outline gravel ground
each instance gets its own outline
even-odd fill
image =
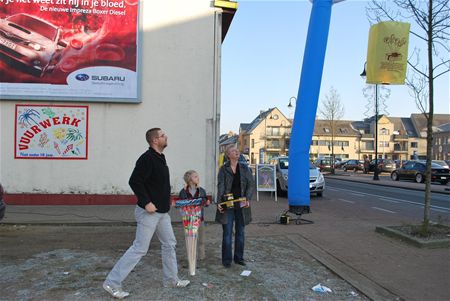
[[[198,262],[196,275],[187,277],[188,272],[183,232],[181,224],[173,224],[178,241],[177,256],[179,264],[180,276],[191,280],[191,285],[183,289],[170,289],[162,287],[162,278],[160,252],[160,243],[153,239],[149,252],[124,282],[124,288],[132,293],[126,300],[311,300],[368,300],[366,297],[299,248],[283,235],[261,236],[253,234],[246,238],[246,250],[245,255],[248,263],[246,267],[235,265],[228,269],[222,267],[220,257],[221,235],[221,225],[209,224],[206,228],[206,259]],[[112,300],[101,287],[102,282],[113,265],[134,240],[135,226],[100,226],[65,226],[60,225],[42,226],[35,225],[25,226],[0,225],[0,300]],[[331,289],[332,293],[315,293],[311,288],[319,283]],[[251,274],[247,278],[240,275],[243,270],[250,270]]]

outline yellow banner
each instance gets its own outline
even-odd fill
[[[387,21],[373,25],[370,29],[367,56],[366,82],[372,84],[404,84],[406,73],[408,54],[408,48],[410,24],[401,22]]]

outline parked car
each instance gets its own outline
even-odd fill
[[[0,19],[0,53],[7,57],[8,61],[24,65],[33,75],[42,76],[47,72],[52,71],[60,58],[61,52],[67,46],[66,42],[62,40],[62,30],[53,24],[34,16],[23,13],[19,13],[10,16],[5,19]]]
[[[343,168],[343,167],[348,160],[340,160],[335,162],[335,167],[336,169]]]
[[[400,168],[395,170],[391,173],[391,180],[397,181],[403,179],[407,179],[416,181],[417,183],[421,183],[425,181],[425,175],[426,161],[410,161]],[[445,185],[449,182],[450,178],[450,170],[437,164],[433,163],[431,165],[431,181],[439,182],[443,185]]]
[[[280,157],[276,157],[271,160],[270,164],[276,165],[277,191],[280,194],[287,193],[288,189],[288,176],[289,158],[285,156]],[[325,189],[325,180],[320,170],[316,166],[309,162],[309,181],[310,193],[314,193],[321,198]]]
[[[395,170],[396,169],[396,165],[394,161],[390,159],[378,159],[378,171],[381,172],[391,172]],[[370,162],[369,169],[370,172],[374,172],[375,168],[375,159]]]
[[[437,164],[445,168],[450,168],[446,161],[444,160],[432,160],[432,164],[433,163]]]
[[[350,159],[352,160],[348,160],[342,167],[344,171],[351,170],[355,171],[355,172],[359,170],[364,170],[364,162],[361,160],[360,160]]]
[[[329,157],[325,158],[320,158],[316,160],[314,164],[321,172],[324,171],[329,171],[332,169],[331,158]]]

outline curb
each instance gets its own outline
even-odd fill
[[[379,301],[396,300],[403,300],[402,298],[394,294],[374,281],[345,263],[334,256],[300,235],[296,234],[290,234],[285,236],[297,246],[305,251],[311,256],[332,271],[349,283],[371,300]]]
[[[388,227],[380,226],[376,226],[375,232],[388,236],[392,238],[398,239],[406,243],[414,246],[420,248],[430,248],[428,249],[437,248],[445,248],[450,247],[450,238],[446,239],[434,240],[429,240],[429,241],[409,236],[404,233]]]
[[[393,184],[388,184],[383,182],[383,181],[379,182],[373,181],[374,182],[364,181],[358,180],[348,179],[344,177],[336,176],[331,176],[323,175],[326,177],[324,178],[333,179],[344,181],[351,182],[363,183],[371,185],[375,185],[389,187],[394,187],[403,189],[420,191],[424,192],[425,190],[420,188],[412,187],[406,187]],[[445,187],[445,191],[439,191],[431,189],[431,192],[436,193],[448,195],[450,195],[450,189],[446,188]]]

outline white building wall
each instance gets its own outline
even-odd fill
[[[168,146],[165,152],[171,174],[172,192],[177,194],[183,185],[182,176],[187,169],[195,169],[199,172],[202,184],[210,194],[214,191],[216,172],[216,145],[218,129],[220,47],[221,43],[220,30],[217,20],[216,11],[209,0],[141,0],[140,65],[141,76],[140,87],[141,104],[130,104],[77,102],[64,104],[89,105],[88,160],[52,160],[14,159],[14,130],[15,104],[57,104],[62,102],[36,101],[0,101],[0,181],[9,193],[72,193],[105,194],[132,194],[128,184],[128,180],[137,159],[148,147],[145,138],[146,130],[153,127],[161,127],[168,135]]]

